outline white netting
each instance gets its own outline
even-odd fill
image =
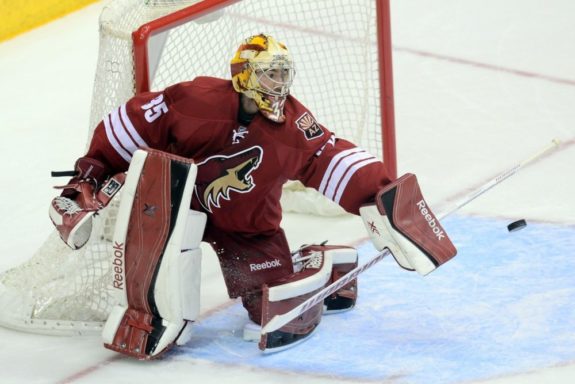
[[[185,23],[153,38],[150,44],[151,90],[160,90],[171,84],[201,75],[229,78],[229,62],[240,42],[248,36],[264,32],[285,43],[295,59],[297,72],[291,92],[312,111],[318,120],[339,136],[350,140],[382,158],[382,135],[380,125],[380,99],[376,35],[376,12],[374,0],[244,0],[197,20]],[[0,313],[0,324],[15,328],[48,333],[82,333],[100,329],[114,301],[110,287],[111,274],[109,250],[118,203],[118,198],[96,218],[91,238],[86,247],[72,252],[54,233],[26,264],[0,275],[0,304],[11,310]],[[90,124],[92,130],[105,114],[131,97],[135,91],[135,74],[131,33],[141,25],[192,4],[197,1],[141,0],[116,0],[106,4],[100,19],[100,48],[94,87]],[[342,209],[320,196],[310,195],[302,186],[292,185],[282,201],[286,210],[297,208],[322,214],[342,213]]]
[[[186,1],[168,0],[147,1],[143,0],[121,0],[107,2],[100,17],[100,43],[97,70],[95,78],[89,128],[90,132],[90,138],[93,130],[102,118],[110,111],[134,95],[135,91],[135,75],[132,40],[132,32],[138,29],[142,25],[150,21],[174,12],[197,2],[193,0]]]
[[[59,238],[57,232],[53,232],[29,261],[0,275],[0,303],[4,309],[0,314],[0,325],[32,332],[59,334],[82,334],[101,330],[102,324],[115,302],[111,286],[112,272],[109,255],[109,245],[111,241],[118,204],[117,199],[93,219],[92,236],[87,244],[81,249],[73,251]]]

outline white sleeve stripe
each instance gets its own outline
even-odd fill
[[[347,172],[349,168],[353,166],[356,162],[362,161],[366,159],[374,159],[374,156],[364,151],[360,152],[354,153],[347,156],[340,160],[337,165],[332,171],[327,184],[325,188],[321,191],[324,195],[333,200],[339,183]]]
[[[327,185],[332,174],[333,170],[338,164],[341,158],[357,152],[364,151],[359,148],[353,148],[341,152],[333,157],[327,169],[321,182],[318,190],[324,194]]]
[[[380,161],[375,158],[367,158],[360,162],[356,163],[353,167],[349,168],[346,174],[338,186],[336,196],[335,194],[334,202],[339,203],[349,181],[355,172],[361,168],[369,164]]]
[[[126,151],[119,143],[114,135],[112,128],[110,124],[110,115],[106,115],[103,120],[105,126],[105,130],[106,134],[108,140],[112,146],[116,151],[125,161],[129,163],[132,157],[131,154]]]
[[[367,160],[375,159],[372,155],[365,153],[359,153],[349,156],[342,160],[338,167],[334,171],[331,179],[326,189],[324,194],[329,198],[335,201],[335,196],[343,179],[350,169],[360,162]]]
[[[148,147],[147,143],[143,140],[134,127],[129,118],[127,114],[126,105],[125,103],[120,107],[121,111],[121,116],[129,135],[135,142],[139,148],[146,147]]]
[[[128,152],[132,155],[139,148],[132,138],[128,133],[125,128],[123,123],[120,118],[119,112],[119,108],[116,109],[110,114],[113,131],[119,142],[122,147]]]

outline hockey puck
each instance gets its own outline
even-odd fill
[[[527,224],[525,220],[523,219],[510,223],[507,227],[509,232],[514,232],[523,229]]]

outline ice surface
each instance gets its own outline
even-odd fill
[[[221,309],[198,324],[193,342],[169,355],[169,360],[183,361],[196,359],[313,374],[331,375],[352,380],[368,380],[385,381],[400,375],[406,382],[427,384],[464,382],[524,371],[541,366],[551,366],[575,359],[573,324],[575,317],[575,279],[571,272],[575,264],[571,251],[575,245],[575,228],[533,223],[522,231],[511,234],[506,230],[506,221],[482,218],[457,217],[444,220],[447,230],[457,241],[460,256],[426,278],[397,269],[394,261],[387,259],[361,275],[359,290],[361,294],[356,310],[323,317],[320,328],[304,345],[272,355],[262,355],[255,344],[242,341],[242,328],[248,317],[239,302]],[[364,262],[377,253],[368,242],[360,247],[360,262]],[[470,233],[484,240],[480,244],[468,238]],[[323,356],[319,360],[307,356]]]

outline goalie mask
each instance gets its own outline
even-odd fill
[[[283,110],[295,72],[292,59],[285,45],[277,41],[271,36],[261,34],[247,38],[240,46],[231,62],[232,82],[235,90],[254,100],[262,114],[267,118],[275,122],[281,123],[285,121]]]

